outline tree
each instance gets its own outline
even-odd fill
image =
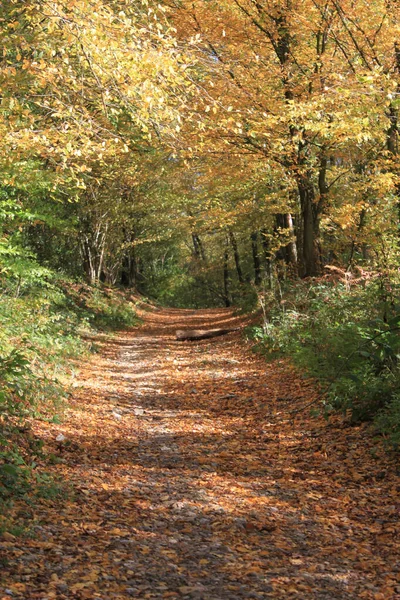
[[[197,115],[202,111],[202,138],[197,151],[205,153],[229,153],[236,158],[240,152],[255,160],[262,160],[282,178],[281,198],[286,206],[288,229],[293,226],[297,237],[300,273],[304,275],[318,275],[326,254],[321,243],[321,219],[328,215],[334,199],[340,196],[340,187],[356,164],[367,160],[370,165],[381,153],[382,136],[389,125],[385,114],[386,92],[391,85],[387,70],[382,70],[381,61],[365,61],[366,52],[384,55],[393,36],[393,23],[385,19],[385,2],[366,3],[364,13],[350,3],[314,0],[305,2],[241,1],[214,3],[180,3],[177,11],[179,18],[178,35],[194,45],[208,75],[201,77],[199,88],[204,92],[196,107]],[[292,252],[289,260],[294,261],[296,253]],[[357,39],[361,33],[364,37],[362,43]]]

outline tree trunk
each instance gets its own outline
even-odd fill
[[[83,221],[83,230],[80,234],[80,246],[83,265],[87,280],[92,284],[97,283],[101,279],[103,268],[108,228],[108,224],[106,222],[104,228],[100,222],[96,226],[89,222]]]
[[[233,251],[234,258],[238,279],[240,284],[244,284],[244,279],[242,269],[241,270],[240,258],[238,250],[237,240],[236,239],[233,232],[229,229],[228,236],[229,234],[229,238]]]
[[[264,264],[265,276],[268,282],[269,289],[273,290],[273,254],[270,247],[270,242],[267,231],[265,229],[261,231],[262,239],[262,243]]]
[[[298,260],[297,253],[297,247],[293,219],[291,213],[286,213],[284,214],[279,214],[275,215],[276,220],[277,228],[288,231],[290,235],[290,240],[288,244],[280,248],[277,252],[277,258],[283,259],[286,265],[294,267],[294,269],[297,269],[297,264]]]
[[[86,279],[90,284],[94,283],[95,276],[92,261],[91,251],[89,243],[87,236],[85,236],[81,241],[80,247],[81,249],[81,253],[84,271],[85,271]]]
[[[135,288],[137,280],[137,268],[134,251],[132,249],[125,255],[122,264],[120,279],[121,285],[122,285],[128,288]]]
[[[192,237],[194,249],[194,254],[197,259],[202,259],[205,263],[206,259],[204,248],[204,247],[200,238],[197,233],[192,233]]]
[[[121,285],[130,288],[136,289],[139,280],[138,263],[134,241],[135,243],[135,233],[134,229],[128,229],[124,228],[123,233],[124,233],[125,249],[124,255],[121,262],[120,279]]]
[[[387,150],[393,155],[397,155],[399,150],[398,144],[399,142],[399,112],[397,107],[391,101],[388,114],[390,125],[387,131]],[[394,48],[394,52],[395,64],[394,69],[397,76],[400,76],[400,44],[395,41]],[[400,83],[398,83],[396,87],[396,99],[400,92]]]
[[[260,232],[256,231],[251,234],[252,256],[253,256],[254,274],[254,283],[256,286],[260,286],[262,281],[261,274],[261,263],[259,253],[259,248],[258,243],[259,233]]]
[[[238,330],[240,328],[232,328],[228,329],[223,329],[201,330],[176,330],[176,339],[180,341],[193,341],[207,339],[227,334]]]
[[[289,231],[291,239],[287,247],[287,260],[288,264],[297,267],[298,259],[298,254],[297,249],[295,232],[293,218],[291,213],[286,213],[285,216],[286,226]]]
[[[386,140],[387,149],[392,156],[393,157],[397,157],[399,153],[399,109],[391,101],[389,108],[388,114],[390,125],[387,131]],[[396,41],[394,45],[395,63],[395,72],[399,78],[400,76],[400,44]],[[398,218],[400,222],[400,185],[398,182],[395,186],[397,200],[397,204]],[[396,100],[400,94],[400,83],[398,83],[396,87]],[[394,169],[397,175],[398,173],[398,169],[396,165]]]
[[[224,300],[226,308],[231,306],[230,293],[230,289],[229,266],[229,257],[228,248],[226,248],[224,254],[223,279],[224,277]]]
[[[319,275],[321,270],[320,259],[320,252],[318,247],[319,237],[319,217],[315,200],[315,192],[310,173],[307,173],[298,179],[298,187],[303,225],[302,254],[302,260],[303,276],[306,277]]]

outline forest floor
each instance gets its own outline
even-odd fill
[[[61,424],[34,421],[31,427],[45,443],[44,451],[54,453],[58,464],[48,468],[65,483],[65,497],[42,499],[30,507],[18,502],[13,510],[30,519],[30,536],[15,537],[9,533],[0,539],[0,599],[195,599],[199,600],[272,599],[341,600],[347,599],[400,600],[400,474],[395,457],[385,452],[366,426],[351,426],[337,416],[329,421],[311,415],[307,406],[318,394],[316,388],[281,360],[268,364],[249,349],[240,332],[201,342],[176,342],[175,329],[229,327],[245,323],[227,310],[192,311],[143,309],[141,327],[99,340],[99,352],[82,366],[69,407]],[[55,441],[61,433],[66,440]]]

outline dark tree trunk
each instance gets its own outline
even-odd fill
[[[399,150],[399,112],[397,106],[396,107],[392,101],[389,107],[388,115],[390,124],[389,128],[387,132],[387,148],[389,152],[393,155],[397,155]],[[394,45],[395,65],[395,71],[397,75],[400,75],[400,45],[397,41]],[[396,89],[396,99],[400,91],[400,83],[398,83]]]
[[[298,259],[297,254],[297,247],[294,226],[293,219],[291,213],[284,214],[279,214],[275,215],[277,228],[288,231],[290,235],[290,241],[287,245],[280,248],[277,252],[277,258],[284,260],[287,265],[292,267],[297,268],[297,263]]]
[[[135,239],[135,231],[124,228],[123,231],[126,248],[122,261],[120,273],[120,281],[121,285],[131,288],[136,288],[139,279],[137,259],[134,243]]]
[[[262,241],[263,257],[264,262],[265,276],[268,282],[269,288],[272,289],[273,287],[273,253],[271,252],[270,241],[267,230],[261,230]]]
[[[390,125],[387,131],[387,143],[386,141],[388,151],[393,155],[398,155],[398,110],[391,104],[389,108],[388,114]]]
[[[299,188],[299,193],[300,197],[303,223],[303,276],[317,276],[319,272],[316,246],[316,239],[314,227],[313,207],[314,195],[314,190],[310,187],[301,185]]]
[[[275,224],[274,231],[275,235],[279,238],[280,234],[280,230],[285,230],[285,223],[284,214],[278,213],[280,214],[275,214]],[[286,246],[280,246],[276,252],[276,260],[286,261],[287,257],[286,252]]]
[[[388,113],[389,121],[390,125],[387,131],[386,140],[387,150],[393,157],[397,157],[399,153],[399,136],[400,132],[399,125],[399,109],[391,102]],[[394,45],[395,61],[395,71],[398,77],[400,77],[400,45],[397,41]],[[400,220],[400,184],[396,183],[397,209],[399,222]],[[396,100],[400,94],[400,83],[398,83],[396,89]],[[396,173],[397,175],[397,169],[395,166]]]
[[[298,187],[300,202],[303,228],[302,245],[302,265],[304,277],[313,276],[320,275],[321,267],[319,241],[319,213],[318,206],[315,200],[315,190],[311,178],[311,174],[309,172],[298,178]]]
[[[206,258],[203,244],[198,234],[194,233],[192,233],[192,237],[195,257],[204,261],[205,263],[206,259]]]
[[[320,239],[320,218],[326,204],[329,192],[329,187],[327,181],[327,175],[328,159],[325,148],[323,149],[320,158],[320,164],[318,178],[318,183],[319,197],[318,201],[314,207],[314,228],[316,236],[316,243],[318,254],[318,264],[321,272],[323,265],[323,252]]]
[[[230,292],[230,288],[229,265],[229,255],[228,248],[226,248],[224,254],[223,276],[224,282],[224,297],[225,307],[231,307]]]
[[[260,286],[262,281],[261,272],[261,264],[259,252],[259,245],[258,243],[259,233],[260,232],[256,231],[251,234],[252,256],[253,256],[254,274],[254,283],[256,286]]]
[[[198,237],[195,233],[192,233],[193,249],[194,256],[198,259],[202,258],[201,257],[199,242]]]
[[[121,280],[121,285],[125,286],[129,288],[136,288],[138,280],[138,276],[136,256],[133,248],[129,253],[125,255],[122,266],[121,275],[120,282]]]
[[[238,279],[240,284],[244,284],[244,279],[242,269],[241,270],[240,258],[238,248],[237,241],[234,234],[231,230],[229,230],[228,235],[229,235],[229,239],[232,247],[234,258]]]
[[[201,240],[198,235],[197,237],[200,250],[200,254],[203,261],[204,262],[206,262],[206,256],[204,246],[202,240]]]

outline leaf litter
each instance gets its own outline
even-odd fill
[[[373,438],[367,426],[351,426],[337,415],[328,422],[300,409],[318,396],[318,389],[282,360],[267,365],[261,357],[253,354],[238,332],[219,338],[197,342],[176,342],[175,329],[234,327],[245,321],[228,310],[187,311],[154,309],[143,311],[143,326],[100,341],[100,352],[82,367],[66,417],[61,426],[34,420],[31,426],[44,443],[46,452],[57,456],[57,464],[45,467],[66,484],[65,498],[43,498],[30,506],[18,499],[13,508],[14,517],[30,520],[30,536],[18,537],[8,533],[0,537],[0,597],[33,600],[72,599],[187,599],[210,600],[255,599],[400,599],[399,509],[400,476],[395,457],[387,454]]]

